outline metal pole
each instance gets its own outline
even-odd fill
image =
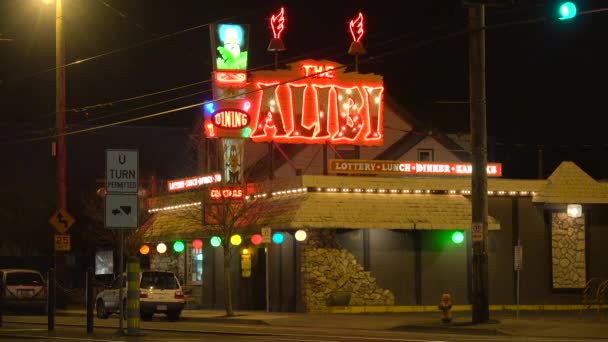
[[[326,141],[323,146],[323,175],[328,175],[328,145]]]
[[[139,284],[140,264],[136,257],[130,257],[129,260],[127,278],[128,283],[127,298],[128,303],[127,314],[127,336],[139,336],[140,320]]]
[[[87,334],[92,334],[94,325],[93,314],[93,309],[94,305],[93,304],[94,300],[93,293],[93,270],[89,267],[86,272],[86,328]]]
[[[52,267],[48,271],[47,276],[48,280],[47,285],[47,326],[49,331],[54,330],[55,324],[55,309],[56,303],[55,292],[55,271]]]
[[[119,330],[118,332],[121,336],[123,333],[123,319],[125,310],[124,306],[123,297],[124,289],[121,281],[119,288],[119,302],[120,300],[119,306],[120,310],[119,317]],[[119,260],[119,276],[121,277],[123,276],[124,268],[123,263],[124,265],[124,229],[120,229],[120,237]]]
[[[520,294],[520,272],[519,268],[516,272],[517,285],[516,292],[516,319],[520,318],[519,317],[519,312]]]
[[[488,278],[488,255],[487,238],[488,234],[487,173],[487,147],[486,114],[485,60],[485,5],[473,5],[468,9],[469,25],[469,90],[472,162],[472,189],[471,193],[472,207],[472,223],[482,224],[482,241],[473,241],[472,272],[472,323],[480,323],[489,321]]]
[[[65,48],[63,28],[63,11],[62,0],[56,0],[56,42],[55,46],[56,58],[56,124],[57,144],[56,155],[57,167],[56,171],[57,199],[57,209],[66,209],[67,204],[66,195],[66,150],[64,133],[65,125],[65,68],[64,64],[65,56]]]
[[[265,254],[266,252],[265,259],[265,266],[266,294],[266,311],[270,313],[270,301],[269,280],[269,248],[270,244],[267,244],[265,248]]]

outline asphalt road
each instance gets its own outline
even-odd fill
[[[224,342],[267,341],[320,342],[351,342],[360,341],[365,342],[384,341],[407,342],[496,341],[565,342],[560,338],[552,338],[518,337],[498,335],[482,335],[448,334],[384,331],[345,331],[341,329],[314,329],[261,326],[253,326],[237,324],[219,325],[215,324],[213,329],[201,323],[199,329],[192,329],[192,323],[182,322],[172,323],[175,330],[171,331],[162,326],[157,330],[142,330],[142,336],[120,336],[117,331],[117,327],[95,327],[94,334],[88,335],[84,327],[68,326],[56,326],[55,332],[48,332],[45,325],[33,324],[9,323],[5,322],[0,330],[0,341],[37,341],[110,342],[133,341],[161,341],[184,342],[197,341]],[[567,341],[576,341],[571,338]],[[578,341],[590,341],[582,339]]]

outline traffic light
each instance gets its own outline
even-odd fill
[[[577,9],[575,4],[572,2],[559,2],[557,8],[557,16],[559,20],[566,20],[571,19],[575,17],[577,13]]]

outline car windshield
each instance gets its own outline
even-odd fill
[[[30,286],[43,286],[43,281],[41,277],[38,273],[26,272],[11,272],[7,273],[6,280],[6,285],[11,286],[25,285]]]
[[[140,282],[140,288],[170,289],[179,289],[178,284],[175,277],[172,273],[162,272],[146,272],[142,274],[141,284]]]

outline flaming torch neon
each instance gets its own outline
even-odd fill
[[[272,31],[273,36],[268,46],[267,50],[275,53],[275,69],[279,68],[278,67],[278,52],[286,50],[284,44],[281,38],[281,35],[285,27],[285,10],[282,6],[278,13],[271,16],[270,20],[270,24]]]
[[[350,20],[349,24],[349,28],[352,38],[352,42],[349,48],[348,53],[355,56],[355,68],[358,73],[358,56],[366,53],[366,51],[362,43],[361,44],[361,39],[365,32],[363,26],[363,15],[360,11],[356,19]]]
[[[281,35],[285,27],[285,11],[283,6],[278,13],[271,16],[270,21],[273,36],[267,49],[269,51],[275,52],[278,51],[284,51],[285,47],[283,42],[281,38]]]

